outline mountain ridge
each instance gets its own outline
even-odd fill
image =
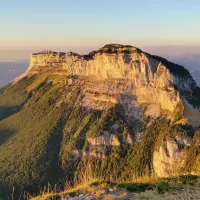
[[[200,117],[199,107],[200,103],[199,88],[190,74],[183,67],[169,62],[162,58],[145,53],[135,47],[114,44],[105,46],[99,50],[83,56],[73,53],[56,53],[52,51],[43,51],[32,55],[30,65],[27,71],[0,91],[0,184],[19,187],[24,187],[29,191],[36,190],[48,183],[55,184],[59,180],[77,181],[77,177],[85,177],[89,176],[94,178],[127,181],[135,178],[148,176],[163,177],[185,174],[199,174],[200,159],[199,144],[200,139],[199,135]]]
[[[160,62],[163,62],[163,64],[165,63],[168,68],[169,66],[169,71],[170,69],[172,73],[176,74],[175,67],[175,66],[181,68],[182,72],[183,70],[184,75],[189,75],[188,70],[187,70],[183,67],[180,65],[178,65],[168,61],[168,60],[158,56],[148,54],[148,53],[142,51],[138,48],[128,45],[112,44],[108,44],[98,50],[96,50],[84,55],[82,55],[72,52],[66,52],[68,53],[62,52],[57,52],[49,50],[45,50],[38,53],[33,53],[32,56],[33,57],[35,56],[48,54],[51,55],[51,54],[54,56],[58,55],[60,57],[69,56],[71,55],[78,56],[80,60],[80,58],[86,59],[86,60],[90,58],[91,60],[96,54],[101,53],[114,54],[121,53],[125,53],[129,54],[138,52],[139,53],[144,53],[144,54],[156,59]],[[170,68],[170,64],[172,65]],[[63,61],[65,60],[60,60]]]
[[[90,76],[95,79],[100,80],[113,79],[126,80],[130,80],[132,86],[132,90],[135,90],[136,95],[142,103],[148,102],[152,98],[152,103],[159,103],[162,108],[169,110],[173,112],[179,101],[177,96],[175,86],[179,91],[179,92],[188,102],[194,106],[199,107],[199,104],[195,101],[199,88],[187,69],[179,65],[170,62],[163,58],[157,56],[153,56],[144,52],[137,48],[129,45],[112,44],[108,44],[96,51],[93,51],[86,55],[80,55],[71,52],[67,53],[50,51],[43,51],[32,55],[29,68],[22,77],[28,74],[47,73],[54,73],[62,75],[62,74],[74,76]],[[148,95],[143,95],[146,93],[153,93],[150,99]],[[142,94],[139,94],[141,90],[136,88],[142,88]],[[172,105],[171,109],[168,105]],[[155,95],[160,94],[160,97]],[[173,99],[169,96],[175,97]],[[169,101],[167,103],[163,101]],[[126,94],[125,88],[124,90]]]

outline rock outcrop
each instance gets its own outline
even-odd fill
[[[173,119],[178,106],[182,102],[188,109],[183,113],[187,122],[196,126],[200,123],[200,114],[198,109],[194,109],[199,107],[195,101],[195,97],[192,96],[197,87],[195,82],[189,72],[181,66],[171,63],[164,59],[159,57],[150,55],[134,47],[115,44],[111,44],[105,46],[97,51],[92,52],[87,55],[82,56],[72,52],[66,53],[61,52],[59,53],[51,51],[43,51],[32,55],[30,65],[27,71],[24,75],[31,74],[46,73],[61,74],[69,76],[88,77],[92,82],[89,87],[85,89],[85,97],[82,104],[88,107],[92,107],[98,109],[103,109],[117,103],[123,104],[126,109],[127,119],[131,119],[134,112],[134,118],[141,120],[143,116],[141,109],[141,105],[148,104],[149,111],[146,115],[159,116],[162,110],[165,110],[169,112],[169,117]],[[191,112],[195,112],[195,118],[187,119],[190,115]],[[73,79],[69,77],[68,82],[73,84]],[[96,103],[100,101],[104,102],[104,106]],[[193,111],[190,110],[191,106]],[[154,113],[154,107],[156,110]]]
[[[159,149],[154,151],[153,158],[153,166],[155,173],[158,177],[166,177],[171,175],[176,176],[180,174],[184,171],[184,169],[183,171],[185,165],[186,157],[187,156],[183,149],[186,145],[184,142],[185,141],[179,141],[174,138],[175,139],[167,139],[163,140],[162,144],[159,148]]]
[[[189,72],[181,66],[171,63],[164,59],[159,57],[150,55],[137,48],[130,46],[126,46],[115,44],[107,45],[100,49],[92,52],[87,55],[80,55],[71,52],[67,53],[48,51],[44,51],[32,55],[30,66],[25,74],[51,73],[56,74],[62,74],[67,76],[68,84],[73,84],[81,77],[89,80],[85,86],[83,93],[82,107],[100,110],[105,110],[119,103],[123,108],[123,114],[128,124],[132,125],[135,136],[134,139],[129,133],[123,136],[123,142],[133,145],[135,140],[142,135],[140,125],[145,116],[155,119],[167,112],[167,116],[173,123],[188,124],[195,126],[200,126],[200,116],[199,107],[200,103],[195,101],[196,94],[199,89]],[[180,149],[180,145],[176,139],[163,141],[163,143],[158,149],[154,151],[153,158],[153,165],[156,176],[167,176],[179,172],[184,165],[186,154]],[[85,152],[74,150],[70,153],[76,158],[80,158],[81,156],[92,157],[99,159],[105,158],[104,146],[120,146],[120,142],[116,135],[111,133],[106,132],[98,137],[88,139],[90,146],[89,151]]]
[[[96,138],[88,138],[88,141],[91,146],[92,149],[93,147],[94,146],[119,146],[120,144],[119,140],[118,140],[117,136],[116,136],[112,134],[110,134],[106,131],[104,131],[103,135],[95,137]]]
[[[162,58],[148,54],[135,47],[115,44],[111,44],[92,52],[87,55],[80,55],[70,52],[68,53],[48,51],[43,51],[32,55],[30,65],[27,71],[21,76],[13,82],[13,86],[18,81],[24,77],[33,77],[36,81],[26,88],[28,98],[34,97],[32,101],[33,109],[39,98],[37,92],[45,85],[43,93],[49,90],[49,94],[51,94],[51,88],[56,85],[54,89],[56,92],[51,98],[47,103],[46,108],[58,110],[63,114],[57,125],[66,123],[60,134],[61,146],[58,151],[61,149],[58,156],[62,163],[62,167],[67,171],[68,167],[82,160],[84,164],[94,160],[98,163],[104,163],[105,170],[108,169],[113,172],[114,176],[123,172],[119,171],[114,174],[116,167],[120,164],[121,168],[119,170],[125,169],[125,173],[131,176],[154,175],[160,176],[177,175],[184,168],[186,159],[186,147],[190,147],[192,136],[189,138],[177,137],[176,134],[166,133],[162,126],[165,125],[168,131],[173,126],[189,126],[190,131],[196,130],[200,125],[200,90],[192,77],[184,67],[174,64]],[[154,149],[154,144],[162,133],[164,138]],[[64,81],[59,84],[57,78],[61,76]],[[35,91],[30,92],[32,87],[36,87]],[[54,129],[50,133],[57,132]],[[120,163],[122,158],[124,163]],[[58,92],[59,96],[55,96]]]

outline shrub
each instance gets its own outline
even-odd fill
[[[196,185],[198,181],[198,176],[192,175],[187,175],[183,176],[180,176],[179,178],[182,183],[182,184],[186,185],[187,184],[192,185]]]
[[[160,194],[162,194],[168,191],[170,187],[168,182],[158,182],[156,185],[156,191]]]
[[[118,187],[122,188],[126,188],[128,191],[135,192],[144,192],[148,190],[153,190],[154,188],[154,184],[150,183],[121,183],[123,184],[119,184]]]

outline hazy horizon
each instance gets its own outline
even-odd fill
[[[50,50],[62,52],[67,52],[71,51],[80,54],[87,54],[92,51],[100,48],[107,44],[116,43],[135,46],[146,52],[163,57],[173,62],[181,64],[192,71],[200,70],[200,29],[197,25],[200,18],[200,4],[198,0],[185,1],[174,1],[170,0],[166,1],[154,0],[150,2],[143,0],[139,1],[123,0],[116,1],[112,0],[108,1],[105,0],[99,1],[86,0],[86,1],[77,0],[72,2],[68,0],[48,0],[28,2],[24,0],[10,0],[1,2],[0,11],[0,23],[1,27],[0,48],[0,63],[1,81],[0,85],[7,83],[20,74],[27,68],[32,53],[38,52],[44,50]]]
[[[106,43],[99,46],[94,47],[94,48],[86,46],[75,47],[70,49],[71,48],[56,48],[40,49],[40,48],[19,50],[15,49],[5,50],[0,50],[0,62],[10,62],[28,60],[30,59],[32,53],[41,52],[39,51],[46,50],[51,50],[59,52],[68,52],[70,51],[75,52],[82,55],[83,54],[87,54],[94,50],[96,50],[104,46],[104,45],[112,43],[111,41],[110,43]],[[189,46],[172,46],[174,45],[168,46],[137,46],[133,44],[123,43],[118,43],[121,44],[126,44],[134,46],[141,49],[142,51],[147,52],[151,54],[158,55],[168,59],[183,58],[188,55],[193,54],[195,55],[200,54],[200,46],[193,47]]]
[[[155,55],[161,56],[173,62],[181,65],[188,69],[193,76],[197,82],[200,87],[200,53],[195,53],[198,51],[191,51],[191,53],[187,53],[188,48],[168,46],[169,47],[145,47],[141,48],[142,50]],[[37,51],[27,51],[25,52],[27,56],[28,57],[19,57],[20,53],[16,54],[12,52],[13,57],[12,56],[8,57],[8,60],[0,61],[0,87],[8,83],[21,74],[28,68],[30,60],[30,54]],[[77,52],[80,53],[90,53],[89,49],[87,52]],[[10,60],[10,58],[13,58],[13,60]],[[96,48],[97,49],[101,47]],[[94,50],[96,49],[91,49]]]
[[[82,54],[86,54],[91,51],[99,48],[109,43],[114,43],[127,44],[135,46],[151,53],[164,55],[173,54],[177,55],[177,51],[181,54],[194,53],[196,54],[200,53],[200,29],[197,25],[200,17],[200,11],[199,13],[200,4],[198,0],[185,1],[163,1],[153,0],[149,3],[144,0],[139,1],[123,0],[116,1],[112,0],[108,1],[104,0],[95,2],[91,0],[84,1],[78,0],[74,2],[67,0],[60,0],[56,1],[50,0],[28,2],[24,0],[16,1],[15,0],[1,2],[0,13],[1,36],[0,39],[0,61],[11,61],[29,59],[31,54],[45,49],[51,49],[57,51],[73,51]]]

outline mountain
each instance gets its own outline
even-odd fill
[[[29,61],[23,60],[24,61],[8,62],[0,62],[0,87],[2,87],[6,84],[7,84],[24,72],[27,68],[28,64]]]
[[[200,85],[200,71],[192,71],[191,74],[194,78],[196,82],[198,85],[199,87]]]
[[[82,181],[93,178],[106,180],[129,181],[139,177],[164,177],[185,174],[200,174],[200,134],[199,130],[200,120],[200,89],[188,71],[184,67],[170,62],[163,58],[146,53],[135,47],[116,44],[109,44],[96,51],[91,52],[87,55],[79,55],[72,52],[66,53],[62,52],[44,51],[32,55],[29,67],[25,73],[20,76],[11,83],[0,90],[0,180],[1,196],[10,193],[13,186],[21,192],[21,188],[30,192],[38,192],[41,187],[48,184],[52,185],[57,184],[64,185],[66,179],[73,182]]]
[[[195,80],[199,87],[200,85],[200,75],[199,77],[200,73],[200,54],[185,54],[187,55],[183,55],[177,58],[172,58],[173,62],[177,63],[181,63],[180,64],[185,66],[190,72],[192,76],[193,76]]]

